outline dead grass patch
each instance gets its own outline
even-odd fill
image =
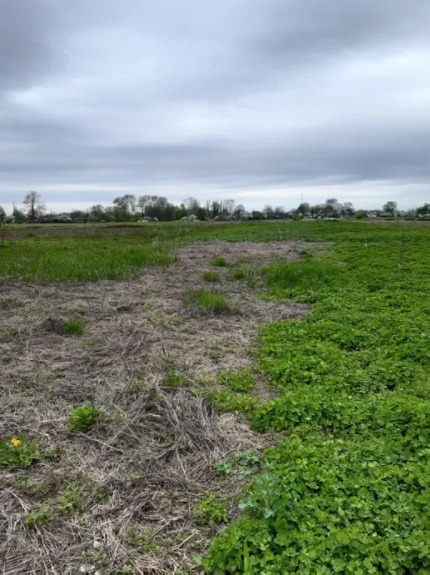
[[[230,282],[226,269],[221,268],[217,291],[234,304],[240,305],[241,314],[197,314],[183,303],[185,293],[197,288],[213,257],[223,256],[234,266],[260,267],[276,259],[295,260],[304,243],[230,244],[226,242],[209,242],[177,250],[178,260],[169,268],[150,268],[134,281],[104,281],[71,285],[10,282],[1,283],[1,301],[13,303],[0,306],[0,324],[9,330],[9,336],[0,338],[0,391],[2,398],[0,417],[0,437],[40,437],[41,449],[57,448],[60,456],[52,461],[44,460],[25,471],[26,480],[18,481],[24,472],[0,469],[0,570],[4,573],[76,573],[83,564],[113,573],[128,567],[130,572],[147,574],[180,573],[181,566],[190,564],[193,553],[202,551],[219,527],[197,525],[194,515],[195,502],[201,492],[222,493],[230,502],[241,489],[244,481],[231,481],[215,474],[214,462],[237,450],[251,449],[261,451],[272,439],[252,433],[246,422],[230,413],[219,414],[207,398],[219,372],[249,366],[258,328],[276,320],[300,317],[310,309],[303,304],[269,302],[258,298],[258,290],[242,282]],[[108,416],[87,433],[72,433],[67,427],[69,409],[82,404],[90,404],[105,410]],[[78,476],[86,477],[91,488],[67,516],[59,512],[58,492],[74,495],[69,487]],[[64,337],[59,326],[65,317],[79,317],[85,324],[85,337]],[[33,521],[30,528],[24,519],[37,510],[43,515],[45,505],[53,521]],[[141,533],[147,552],[133,543],[130,533]],[[177,385],[166,385],[168,374],[174,374]],[[228,510],[230,518],[238,512],[233,504]]]

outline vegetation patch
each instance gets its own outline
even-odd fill
[[[203,274],[203,278],[205,281],[212,282],[216,282],[220,281],[220,274],[216,272],[206,272]]]
[[[197,523],[203,525],[211,525],[226,522],[228,519],[228,514],[227,501],[223,497],[216,493],[208,493],[201,496],[196,503],[194,509],[194,517]]]
[[[71,431],[87,433],[92,430],[99,421],[104,421],[108,418],[108,414],[103,410],[95,406],[88,404],[70,408],[68,422],[68,426]]]
[[[184,301],[185,305],[192,305],[202,310],[211,312],[217,314],[228,313],[238,311],[236,306],[227,301],[224,295],[218,292],[205,290],[204,288],[199,288],[188,292],[185,296]]]
[[[286,431],[286,439],[266,451],[262,472],[253,477],[239,505],[241,515],[213,541],[202,565],[206,573],[363,573],[427,573],[430,569],[427,519],[429,512],[430,493],[428,479],[430,425],[429,347],[430,319],[430,264],[427,254],[428,242],[420,233],[410,232],[406,240],[404,232],[392,229],[390,241],[382,241],[365,230],[362,237],[339,242],[334,252],[316,260],[307,257],[294,264],[277,263],[266,268],[265,275],[272,297],[291,297],[314,302],[313,312],[303,320],[275,323],[262,330],[257,361],[259,369],[277,390],[280,397],[246,411],[252,425],[258,431]]]
[[[83,321],[79,320],[75,320],[71,319],[64,322],[62,326],[62,332],[69,335],[82,335],[84,331],[84,325]]]
[[[216,256],[218,257],[213,258],[210,263],[214,266],[217,267],[226,267],[228,266],[228,262],[227,261],[224,257],[220,256]]]
[[[20,467],[27,467],[36,462],[41,461],[46,458],[51,458],[57,456],[57,451],[54,449],[43,449],[40,445],[41,437],[31,440],[21,436],[14,438],[0,440],[0,466],[3,466],[11,468]]]

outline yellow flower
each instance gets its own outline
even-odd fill
[[[11,444],[14,446],[18,446],[19,445],[21,441],[20,440],[16,438],[12,438],[11,440]]]

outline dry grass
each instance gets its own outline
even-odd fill
[[[258,327],[276,320],[299,317],[308,311],[306,305],[269,302],[257,298],[258,290],[227,278],[228,270],[221,269],[217,289],[241,308],[241,315],[207,316],[183,306],[184,293],[199,286],[213,256],[224,256],[231,265],[261,266],[276,258],[295,260],[305,244],[263,244],[210,242],[178,250],[178,261],[168,269],[150,268],[132,282],[105,281],[73,285],[2,283],[0,297],[0,390],[1,396],[0,437],[41,436],[41,446],[59,448],[59,458],[34,465],[25,472],[26,481],[16,481],[24,472],[2,468],[0,472],[0,569],[2,573],[76,573],[82,564],[94,566],[106,573],[118,573],[128,564],[132,573],[156,574],[181,572],[182,566],[190,564],[193,553],[202,551],[217,529],[196,524],[193,517],[194,501],[200,492],[223,492],[231,501],[242,485],[215,476],[213,463],[239,449],[262,449],[271,439],[253,434],[243,420],[230,414],[219,415],[206,399],[206,388],[196,380],[202,375],[210,383],[219,371],[251,365],[250,351],[254,345]],[[66,428],[69,407],[89,402],[106,410],[111,416],[87,435],[72,433]],[[83,506],[66,516],[58,512],[59,492],[83,476],[90,487]],[[142,554],[127,536],[130,526],[151,533],[157,549]],[[50,522],[30,528],[25,526],[24,516],[46,504],[54,513]],[[84,336],[67,337],[58,328],[65,317],[85,323]],[[179,375],[183,386],[169,389],[162,384],[170,371]],[[93,549],[94,542],[101,542],[101,549]]]

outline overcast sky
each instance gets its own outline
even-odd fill
[[[0,204],[9,209],[31,190],[39,191],[51,210],[84,208],[97,203],[110,204],[114,197],[125,193],[165,195],[176,204],[191,194],[200,200],[233,197],[251,210],[269,204],[295,208],[302,198],[313,204],[332,196],[360,207],[380,207],[386,200],[396,200],[403,210],[430,201],[430,0],[173,0],[0,0]]]

